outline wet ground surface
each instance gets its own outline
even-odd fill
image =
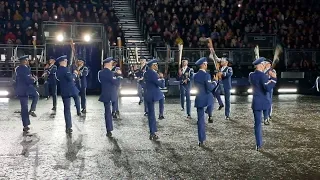
[[[74,136],[68,138],[65,133],[65,125],[63,115],[62,100],[58,99],[58,110],[55,116],[50,115],[51,111],[51,101],[39,100],[37,111],[38,118],[31,117],[32,137],[23,137],[20,116],[13,111],[19,110],[19,104],[17,100],[0,99],[0,179],[320,179],[320,136],[319,97],[290,95],[274,96],[274,109],[273,118],[270,126],[263,126],[264,148],[262,152],[255,151],[255,144],[253,132],[253,116],[250,108],[251,96],[233,96],[231,108],[232,114],[230,122],[223,119],[223,110],[214,112],[215,120],[213,124],[207,124],[207,140],[205,149],[197,146],[197,135],[196,118],[190,120],[186,119],[185,113],[180,111],[179,99],[167,99],[165,106],[165,119],[158,121],[158,134],[160,138],[158,142],[153,142],[148,139],[148,125],[147,120],[143,115],[143,107],[137,104],[138,99],[134,97],[122,98],[120,104],[121,120],[114,120],[113,138],[107,138],[105,127],[102,103],[98,102],[96,96],[88,96],[88,113],[82,117],[76,117],[75,108],[72,107]],[[195,111],[192,107],[192,116],[196,117]]]

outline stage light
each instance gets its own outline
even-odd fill
[[[241,6],[240,2],[238,5],[239,9]]]
[[[91,41],[91,36],[88,34],[86,34],[86,36],[85,34],[83,38],[85,42],[87,42]]]
[[[64,40],[64,36],[61,34],[60,33],[57,37],[57,41],[62,42]]]
[[[121,90],[120,93],[122,95],[137,95],[138,93],[138,91],[133,89],[129,90],[131,89],[123,89],[125,90]]]
[[[252,93],[253,92],[252,88],[249,88],[247,91],[247,93]]]
[[[9,92],[4,90],[1,90],[0,92],[0,96],[8,96],[9,94]]]
[[[196,95],[198,93],[197,89],[191,89],[190,92],[191,95]]]
[[[0,98],[0,103],[8,103],[9,102],[9,98]]]
[[[295,88],[280,88],[279,90],[278,88],[278,93],[297,93],[298,90]]]

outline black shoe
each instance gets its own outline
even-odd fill
[[[141,105],[143,101],[141,99],[138,104]]]
[[[148,116],[148,113],[146,112],[145,111],[144,116]]]
[[[221,110],[224,106],[225,105],[220,105],[218,109],[219,110]]]
[[[227,116],[226,118],[225,116],[225,120],[230,120],[230,117]]]
[[[72,128],[67,128],[66,131],[67,134],[71,134],[73,132]]]
[[[27,126],[23,128],[23,132],[27,132],[31,129]]]
[[[84,109],[86,108],[82,109],[81,113],[82,111],[82,113],[86,113],[86,109]]]
[[[155,134],[151,135],[149,137],[150,140],[156,140],[160,138]]]
[[[272,119],[272,118],[273,117],[269,116],[269,121]]]
[[[261,147],[256,146],[256,151],[261,151]]]
[[[114,112],[112,112],[112,117],[115,119],[117,119],[117,114]]]
[[[187,115],[187,119],[191,119],[191,115]]]
[[[81,112],[77,112],[77,116],[81,116]]]
[[[37,116],[34,111],[30,111],[29,114],[30,115],[34,117],[38,117]]]
[[[107,136],[108,137],[112,137],[112,132],[111,131],[107,131],[106,137]]]
[[[158,119],[160,120],[165,119],[163,115],[161,117],[160,115]]]
[[[198,143],[199,147],[204,147],[204,143],[202,142],[200,142]]]
[[[54,107],[50,110],[56,111],[56,107]]]
[[[213,117],[208,117],[208,123],[213,123]]]
[[[265,119],[264,121],[264,125],[270,125],[269,120],[270,119]]]

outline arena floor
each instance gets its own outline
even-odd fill
[[[137,105],[138,97],[125,97],[121,99],[120,107],[122,120],[114,120],[114,138],[108,139],[106,135],[103,111],[103,104],[97,101],[97,96],[88,96],[88,113],[82,117],[76,117],[75,108],[72,108],[74,132],[72,138],[66,137],[61,98],[58,102],[58,110],[56,116],[51,115],[51,101],[39,100],[37,111],[38,118],[31,117],[31,132],[35,134],[31,137],[22,137],[22,125],[19,114],[13,112],[20,109],[18,100],[0,99],[0,179],[220,179],[320,179],[320,127],[319,108],[320,97],[293,95],[283,95],[274,97],[274,111],[271,126],[263,126],[264,148],[262,152],[255,151],[255,144],[253,130],[253,116],[250,108],[251,96],[232,96],[231,121],[224,121],[223,116],[223,110],[214,112],[215,120],[213,124],[207,124],[207,140],[205,148],[197,147],[196,110],[192,108],[193,120],[185,119],[185,113],[180,111],[179,99],[167,99],[165,106],[165,119],[158,122],[158,134],[160,138],[158,142],[153,142],[148,139],[148,127],[147,118],[143,116],[143,106]]]

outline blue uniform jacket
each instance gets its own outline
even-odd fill
[[[144,73],[146,72],[148,68],[147,69],[147,65],[146,65],[141,68],[135,71],[135,76],[139,79],[143,77],[144,77]],[[144,83],[144,80],[141,80],[137,82],[140,83],[143,87]]]
[[[57,66],[53,64],[54,65],[52,65],[49,67],[45,69],[46,74],[48,75],[48,79],[47,80],[48,84],[52,85],[56,85],[57,81],[56,83],[57,79],[56,81],[56,75],[55,75],[57,70]]]
[[[115,77],[119,78],[120,80],[123,79],[122,74],[118,74],[116,71],[120,69],[119,67],[113,67],[112,72],[114,73]],[[119,89],[121,84],[120,82],[119,85],[118,84],[117,89]]]
[[[87,77],[89,73],[89,71],[87,67],[86,66],[82,66],[84,67],[81,67],[79,71],[80,71],[79,77],[79,81],[78,81],[80,89],[81,88],[87,88]]]
[[[190,87],[191,86],[191,82],[193,78],[194,74],[194,72],[192,68],[187,67],[185,71],[181,73],[183,74],[180,77],[178,74],[177,80],[180,81],[180,84],[186,86]],[[183,83],[184,79],[185,81],[187,78],[187,83]]]
[[[31,75],[31,72],[29,67],[25,65],[18,65],[20,66],[16,67],[16,81],[15,92],[17,96],[25,97],[29,95],[30,94],[30,90],[32,90],[36,91],[35,87],[34,86],[34,82],[35,82]]]
[[[71,97],[77,95],[78,95],[79,91],[77,87],[76,86],[74,81],[77,76],[75,74],[71,73],[67,67],[64,67],[60,66],[57,70],[56,74],[56,78],[60,85],[60,89],[61,95],[63,98]]]
[[[271,102],[270,102],[268,93],[269,91],[269,94],[276,84],[276,79],[272,78],[269,80],[268,76],[263,72],[256,70],[255,71],[250,73],[249,76],[249,80],[252,86],[253,94],[252,106],[251,106],[253,110],[266,110],[270,108],[271,104]]]
[[[149,69],[144,73],[145,89],[145,100],[148,102],[155,102],[160,100],[164,98],[164,94],[161,92],[160,88],[164,88],[165,86],[164,80],[163,79],[159,79],[158,76],[157,72],[151,69]]]
[[[266,71],[265,72],[265,73],[270,81],[271,80],[273,79],[269,76],[268,72],[269,74],[269,71],[271,71],[275,73],[277,72],[273,69],[271,68],[270,68]],[[269,98],[268,98],[271,104],[272,104],[272,100],[273,88],[272,88],[270,92],[267,92]]]
[[[224,89],[229,90],[232,88],[232,83],[231,85],[232,81],[231,78],[233,74],[233,71],[231,67],[225,66],[221,68],[222,75],[222,79],[221,81],[223,85]]]
[[[194,85],[198,92],[197,93],[195,100],[195,107],[200,108],[208,106],[213,104],[214,103],[213,99],[213,95],[212,93],[213,89],[217,86],[217,82],[215,81],[211,81],[210,74],[202,70],[199,70],[194,76]]]
[[[101,95],[100,93],[99,101],[103,102],[107,102],[116,101],[117,99],[117,85],[118,87],[120,83],[120,79],[115,76],[113,72],[109,69],[108,68],[104,68],[104,69],[99,71],[98,74],[98,80],[101,84]]]

